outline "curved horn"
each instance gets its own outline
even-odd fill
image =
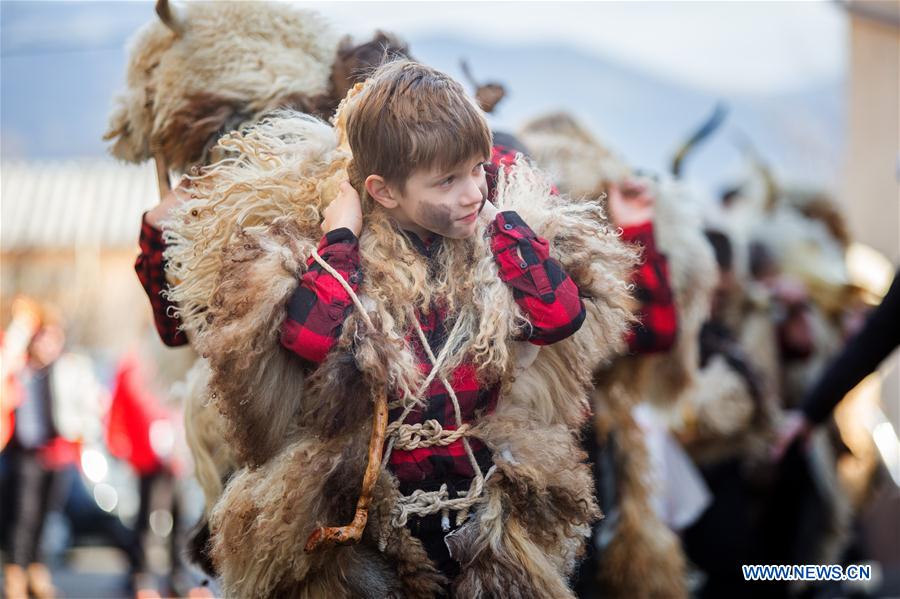
[[[718,102],[712,114],[686,142],[678,149],[673,158],[671,169],[672,174],[676,177],[680,177],[684,161],[688,154],[692,150],[702,141],[714,132],[721,124],[727,115],[728,111],[727,106],[722,102]]]
[[[169,5],[168,0],[157,0],[155,7],[155,10],[160,19],[176,36],[180,36],[183,32],[183,27],[176,19],[171,7]]]
[[[766,187],[766,198],[764,207],[767,212],[771,212],[776,206],[779,196],[779,188],[775,177],[770,166],[765,162],[750,140],[749,136],[737,129],[736,134],[736,142],[763,179]]]
[[[475,98],[482,110],[487,113],[491,113],[499,102],[503,99],[506,93],[505,89],[501,84],[494,82],[490,82],[481,84],[476,80],[471,71],[468,63],[465,59],[461,59],[461,67],[463,74],[467,81],[475,90]]]
[[[474,88],[478,88],[479,84],[474,77],[472,73],[469,65],[467,60],[464,58],[460,60],[460,64],[462,71],[467,83]]]

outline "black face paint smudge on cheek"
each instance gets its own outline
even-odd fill
[[[422,222],[422,226],[431,231],[442,235],[451,230],[454,223],[451,217],[451,211],[449,206],[441,205],[436,206],[427,204],[423,204],[420,209],[420,217]]]

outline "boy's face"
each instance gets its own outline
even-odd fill
[[[428,237],[430,233],[454,239],[464,239],[474,235],[479,215],[487,197],[487,187],[484,168],[484,158],[474,157],[449,171],[427,170],[416,170],[407,180],[403,193],[398,188],[391,191],[398,205],[392,212],[401,227],[416,233],[421,237]]]

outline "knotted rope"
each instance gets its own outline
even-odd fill
[[[387,432],[389,436],[388,446],[382,460],[381,467],[385,468],[395,447],[401,450],[408,450],[420,447],[445,446],[461,439],[468,459],[475,475],[466,494],[460,497],[450,498],[446,483],[436,491],[415,490],[411,495],[400,497],[392,510],[391,524],[396,527],[404,527],[410,515],[424,516],[441,512],[443,530],[450,530],[449,511],[457,511],[457,524],[464,521],[470,509],[481,497],[485,481],[495,472],[495,467],[491,467],[486,474],[481,471],[467,437],[471,435],[471,426],[462,420],[459,402],[454,390],[441,370],[448,357],[452,345],[449,341],[455,338],[463,319],[458,318],[438,357],[435,356],[414,312],[410,307],[411,316],[420,342],[432,366],[430,371],[412,401],[406,402],[406,407],[398,419],[388,425]],[[421,403],[421,399],[436,377],[445,388],[452,402],[456,424],[456,430],[445,430],[435,419],[411,425],[404,422],[413,409]],[[360,299],[343,277],[314,250],[311,255],[321,267],[339,282],[350,297],[367,326],[374,330],[374,326]]]

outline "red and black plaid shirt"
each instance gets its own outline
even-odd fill
[[[187,336],[180,329],[181,321],[174,313],[176,306],[161,294],[168,286],[165,274],[165,262],[163,258],[165,247],[161,232],[143,219],[139,239],[140,252],[135,263],[135,270],[150,302],[156,328],[162,341],[168,346],[174,347],[188,344]],[[517,152],[500,145],[494,145],[491,160],[485,167],[488,188],[492,196],[495,192],[498,170],[500,166],[508,167],[512,165]]]
[[[498,264],[500,278],[512,288],[514,299],[528,317],[530,324],[524,339],[539,345],[548,344],[564,339],[579,329],[585,317],[585,310],[576,286],[556,260],[549,256],[549,243],[535,234],[514,211],[500,212],[490,227],[491,247]],[[351,299],[341,284],[311,259],[300,285],[288,304],[288,316],[282,327],[282,345],[309,361],[319,364],[337,341],[343,321],[352,309]],[[446,446],[393,451],[389,464],[406,492],[415,488],[435,488],[444,482],[460,492],[474,475],[460,440]],[[494,409],[498,395],[498,385],[484,386],[478,382],[474,365],[465,361],[448,376],[459,403],[463,422],[472,422]],[[357,238],[347,228],[328,233],[319,244],[320,255],[356,290],[361,279]],[[453,407],[443,383],[435,380],[426,391],[425,406],[411,412],[405,422],[413,424],[435,419],[448,431],[457,428]],[[438,354],[449,332],[446,311],[439,301],[426,313],[418,312],[419,322],[433,351]],[[412,233],[407,233],[414,247],[430,260],[442,242],[440,236],[428,244]],[[431,365],[415,333],[410,330],[408,339],[424,375],[430,371]],[[472,447],[480,464],[486,468],[490,463],[490,452],[482,443],[472,439]],[[396,418],[401,410],[395,408],[390,417]]]
[[[669,280],[668,263],[665,255],[659,252],[655,243],[652,220],[640,225],[624,228],[622,234],[622,241],[642,246],[642,264],[631,274],[635,297],[640,303],[637,313],[640,322],[628,332],[627,341],[630,354],[646,354],[668,351],[674,346],[677,332],[677,316],[672,292]],[[513,165],[518,151],[495,143],[490,164],[485,167],[488,186],[492,194],[495,192],[499,167],[507,168]]]
[[[654,238],[652,221],[643,224],[624,228],[621,235],[624,242],[642,246],[642,262],[633,273],[634,296],[641,303],[637,312],[639,323],[629,331],[627,339],[629,349],[632,354],[644,354],[667,351],[674,346],[677,332],[677,318],[672,290],[669,281],[668,263],[666,257],[658,251]]]
[[[643,244],[645,260],[634,276],[636,295],[642,304],[639,314],[642,324],[629,334],[629,346],[633,353],[664,351],[674,344],[676,322],[665,257],[657,251],[652,234],[652,224],[623,231],[624,241]],[[334,342],[345,313],[351,308],[349,298],[338,299],[344,291],[334,278],[320,275],[318,264],[311,264],[292,300],[295,322],[307,324],[294,329],[292,345],[305,347],[314,361],[321,361]],[[558,313],[555,333],[553,320],[555,299],[548,304],[525,290],[545,289],[564,280],[573,286],[554,259],[547,262],[546,242],[535,237],[527,226],[517,227],[517,214],[510,223],[502,216],[501,230],[521,232],[525,246],[533,248],[539,263],[528,267],[527,275],[514,260],[507,259],[508,267],[502,270],[518,301],[526,301],[539,315],[533,319],[532,341],[549,343],[568,334],[564,329],[566,309]],[[163,342],[171,346],[187,344],[187,339],[179,329],[180,320],[172,314],[173,305],[160,294],[166,287],[161,233],[144,221],[141,229],[140,254],[134,267],[150,300],[157,329]],[[473,474],[460,446],[461,445],[412,452],[395,452],[394,460],[408,460],[398,466],[422,483],[426,469],[452,486],[458,474],[462,488]],[[359,286],[358,247],[350,230],[339,230],[326,235],[319,246],[322,256],[346,278],[354,290]],[[480,389],[474,378],[471,365],[463,364],[453,374],[452,384],[460,399],[465,396],[472,409],[463,412],[466,419],[491,410],[496,402],[496,389]],[[410,414],[410,423],[434,418],[452,427],[455,421],[447,411],[451,405],[441,384],[436,381],[428,391],[431,400],[424,413]],[[490,163],[485,167],[489,193],[493,198],[499,168],[512,165],[516,152],[496,145]],[[440,337],[446,334],[443,314],[437,308],[428,315],[420,315],[420,322],[435,352],[441,348]],[[494,252],[518,246],[520,241],[508,235],[494,236],[501,241]],[[482,444],[477,444],[477,457],[482,465],[489,464],[490,456]],[[574,332],[580,324],[583,314],[568,322]],[[542,321],[540,311],[546,305],[550,321]],[[428,247],[415,237],[419,250],[427,255]],[[429,368],[424,355],[419,355],[423,371]],[[416,339],[411,345],[421,352]],[[509,223],[513,229],[502,228]],[[420,489],[429,484],[417,484]]]
[[[156,328],[161,339],[165,345],[172,347],[181,346],[187,344],[188,340],[184,332],[180,330],[181,321],[173,312],[176,306],[161,294],[168,288],[165,272],[165,263],[163,256],[165,246],[161,231],[147,223],[145,216],[142,222],[139,241],[140,253],[134,266],[139,279],[150,301]]]

